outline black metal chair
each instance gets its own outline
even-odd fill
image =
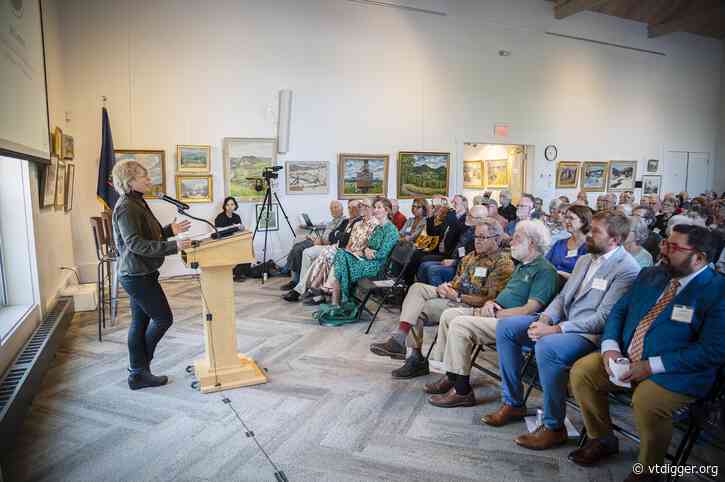
[[[109,317],[112,317],[111,305],[116,300],[111,294],[113,264],[117,258],[117,254],[111,240],[112,236],[110,228],[110,218],[101,216],[95,216],[90,218],[90,223],[93,235],[98,263],[97,264],[98,313],[98,339],[102,342],[102,329],[106,327],[106,306],[108,306],[109,312]],[[107,285],[108,287],[108,297],[107,294]]]

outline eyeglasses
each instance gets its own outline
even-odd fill
[[[699,251],[695,248],[690,248],[681,246],[675,243],[672,243],[665,239],[663,239],[660,244],[662,249],[666,249],[673,252],[694,252]]]
[[[478,240],[484,241],[485,240],[493,238],[496,238],[500,235],[492,235],[490,236],[474,236],[475,239]]]

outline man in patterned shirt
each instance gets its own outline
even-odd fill
[[[369,349],[377,355],[390,357],[396,359],[404,359],[406,339],[410,340],[413,352],[402,367],[392,372],[393,378],[403,379],[426,375],[429,373],[428,363],[422,355],[423,327],[425,319],[433,323],[438,322],[443,311],[452,307],[482,307],[487,301],[495,299],[508,282],[514,268],[509,252],[500,249],[503,231],[497,220],[490,218],[483,218],[475,228],[475,250],[464,257],[460,263],[455,277],[452,282],[442,284],[437,287],[421,283],[415,283],[410,289],[403,303],[399,328],[385,342],[372,344]]]

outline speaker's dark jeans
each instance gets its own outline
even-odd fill
[[[150,363],[153,358],[156,346],[173,322],[173,316],[166,296],[158,280],[160,274],[156,272],[151,274],[139,276],[124,276],[119,280],[129,296],[132,319],[128,334],[128,346],[131,371],[135,373],[149,369]]]

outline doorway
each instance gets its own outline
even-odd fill
[[[512,203],[517,203],[522,193],[525,192],[528,160],[529,156],[533,151],[533,147],[528,145],[508,144],[472,143],[466,142],[464,146],[463,161],[463,193],[470,199],[487,191],[491,191],[494,198],[498,200],[498,191],[509,190],[512,195]]]
[[[676,192],[686,191],[692,196],[696,196],[704,192],[709,189],[710,157],[710,152],[670,151],[666,152],[664,169],[666,173],[663,180],[663,192]]]

